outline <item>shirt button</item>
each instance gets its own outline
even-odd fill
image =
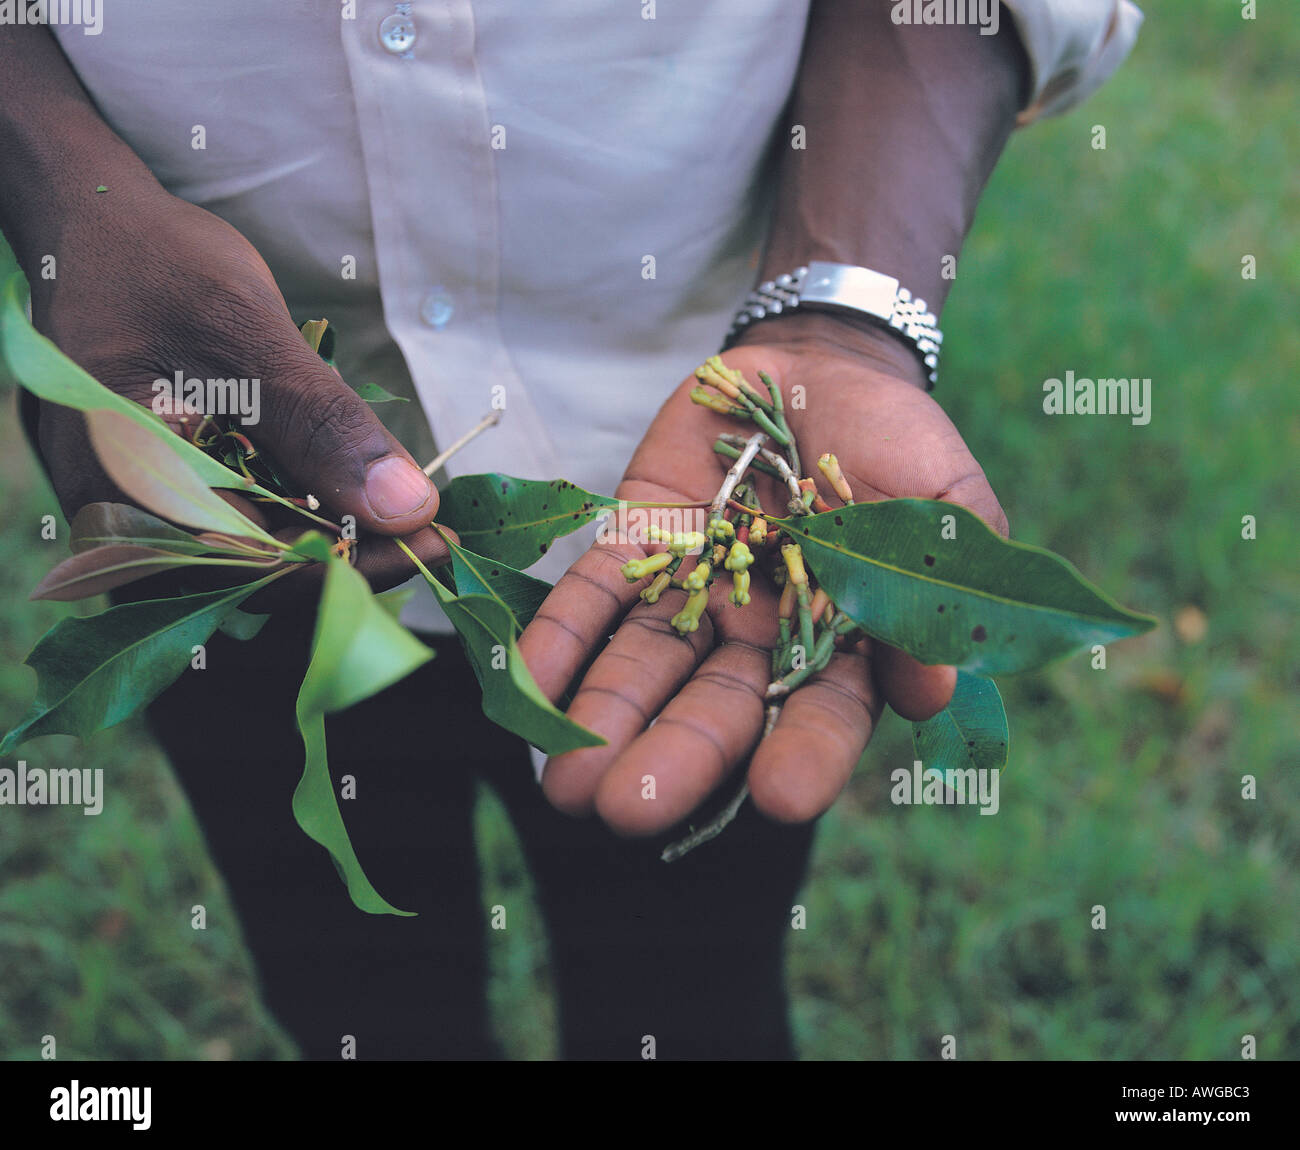
[[[379,37],[384,48],[389,52],[396,55],[403,54],[411,50],[416,40],[416,27],[413,19],[410,15],[391,14],[382,21],[379,28]]]
[[[441,330],[448,324],[454,312],[454,301],[445,288],[438,286],[425,296],[420,306],[420,315],[423,322],[435,330]]]

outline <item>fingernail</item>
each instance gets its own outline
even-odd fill
[[[367,473],[364,493],[366,500],[375,516],[381,519],[394,519],[414,513],[429,500],[433,488],[429,479],[414,465],[396,456],[390,456],[374,464]]]

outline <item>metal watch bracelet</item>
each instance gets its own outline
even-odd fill
[[[822,311],[866,318],[896,332],[907,341],[926,367],[929,389],[937,383],[937,367],[943,335],[923,299],[914,299],[908,289],[900,286],[898,280],[867,268],[813,260],[808,265],[764,283],[750,294],[735,317],[723,347],[730,347],[739,334],[758,321],[799,310]]]

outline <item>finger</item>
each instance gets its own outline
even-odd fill
[[[431,481],[375,415],[371,408],[293,332],[294,338],[274,354],[276,361],[263,369],[262,414],[257,424],[242,429],[275,460],[277,469],[301,495],[312,494],[332,512],[355,515],[359,529],[389,535],[408,535],[429,524],[437,510],[438,496]]]
[[[644,551],[634,544],[597,544],[584,553],[558,581],[522,634],[517,647],[539,688],[552,703],[564,693],[596,648],[607,640],[626,611],[637,601],[643,584],[626,582],[620,568],[631,559],[643,557]]]
[[[372,590],[378,593],[401,584],[417,574],[417,568],[394,539],[375,535],[365,535],[354,544],[355,557],[354,566],[366,579]],[[450,559],[450,550],[443,538],[430,526],[403,538],[403,541],[425,566],[431,569],[446,564]]]
[[[749,770],[748,780],[753,803],[764,815],[784,823],[802,823],[817,817],[830,807],[846,785],[873,732],[883,706],[865,655],[860,650],[834,654],[826,668],[806,681],[786,698],[775,727],[761,742]]]
[[[910,721],[923,721],[942,711],[950,701],[956,685],[956,668],[948,665],[925,666],[899,649],[876,643],[872,650],[871,663],[882,697],[901,717]]]
[[[602,777],[596,792],[596,811],[616,833],[637,836],[660,833],[687,817],[752,750],[762,733],[763,695],[770,673],[770,651],[745,644],[725,643],[713,652],[647,730],[631,744]]]
[[[606,738],[606,746],[583,748],[549,758],[542,776],[542,789],[553,806],[569,815],[584,816],[593,811],[598,783],[611,764],[640,735],[696,668],[712,646],[712,626],[705,615],[698,630],[681,637],[668,622],[686,599],[681,591],[667,591],[659,603],[633,609],[586,673],[567,711],[568,717]]]

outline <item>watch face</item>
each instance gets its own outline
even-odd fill
[[[808,274],[799,290],[800,303],[811,306],[830,306],[855,310],[886,320],[893,314],[899,293],[899,280],[868,269],[813,260],[808,266]]]

